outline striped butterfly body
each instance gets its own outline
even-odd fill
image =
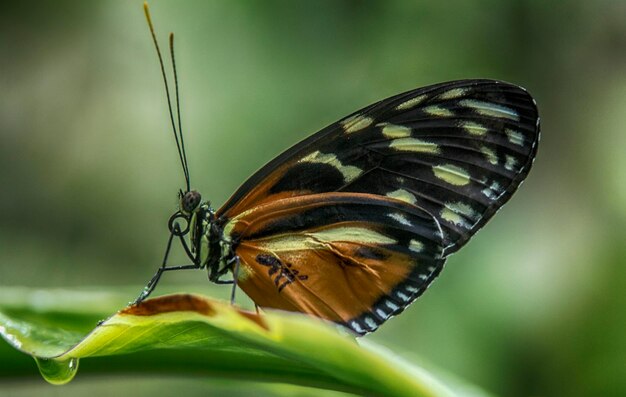
[[[171,238],[179,237],[192,262],[190,266],[166,267],[166,260],[136,302],[140,302],[150,294],[164,270],[207,268],[211,282],[226,283],[224,276],[231,272],[236,287],[241,289],[260,307],[305,313],[344,325],[359,335],[374,331],[389,318],[401,312],[425,290],[441,271],[447,257],[461,248],[495,213],[508,200],[528,174],[537,150],[539,135],[539,119],[535,102],[524,89],[507,83],[491,80],[460,80],[416,89],[379,101],[325,128],[282,153],[249,178],[222,207],[215,211],[189,186],[188,170],[183,162],[188,189],[181,193],[181,207],[170,219]],[[179,219],[185,219],[186,228],[179,226]]]

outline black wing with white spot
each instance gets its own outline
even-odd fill
[[[366,193],[390,197],[418,206],[437,219],[442,228],[446,256],[457,251],[511,196],[529,172],[536,153],[539,136],[539,118],[535,102],[525,90],[517,86],[493,80],[461,80],[421,88],[391,97],[360,110],[304,140],[280,155],[247,180],[218,212],[218,217],[229,219],[251,208],[277,199],[329,192],[345,192]]]

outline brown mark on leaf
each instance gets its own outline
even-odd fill
[[[262,328],[266,330],[267,331],[269,331],[269,327],[262,317],[262,316],[256,313],[249,312],[245,311],[239,311],[239,315],[240,314],[244,317],[254,322]]]
[[[120,315],[149,316],[163,313],[179,311],[193,311],[206,316],[214,316],[215,310],[209,302],[196,296],[188,294],[174,294],[155,298],[144,301],[138,304],[127,307],[119,312]]]

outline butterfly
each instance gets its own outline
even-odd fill
[[[151,293],[164,271],[185,269],[206,269],[210,280],[216,283],[232,283],[243,291],[260,307],[305,313],[343,325],[359,335],[374,331],[385,321],[401,312],[427,289],[442,269],[447,258],[461,248],[510,198],[528,174],[536,154],[539,140],[539,118],[536,103],[527,91],[517,86],[496,80],[473,79],[446,82],[412,90],[385,99],[357,111],[319,131],[279,155],[246,180],[226,203],[216,211],[191,187],[179,117],[177,131],[170,105],[171,120],[186,181],[186,189],[179,192],[180,206],[169,222],[170,235],[164,263],[137,300],[137,305]],[[179,239],[192,264],[172,267],[165,265],[173,238]],[[146,12],[159,58],[160,53],[146,7]],[[168,85],[161,59],[161,65],[169,100]],[[173,35],[170,35],[170,47],[173,61]],[[223,280],[229,272],[234,280]]]

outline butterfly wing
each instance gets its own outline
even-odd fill
[[[260,306],[307,313],[345,325],[360,334],[371,332],[390,317],[400,312],[423,292],[440,271],[444,262],[442,233],[436,220],[419,208],[396,199],[368,194],[342,192],[315,194],[282,199],[255,207],[232,219],[225,225],[224,233],[234,241],[234,248],[241,261],[238,277],[238,286]]]
[[[260,306],[303,312],[344,324],[360,334],[372,331],[391,316],[398,313],[424,291],[440,271],[447,256],[456,251],[508,200],[529,172],[536,152],[539,135],[539,119],[535,103],[528,93],[520,87],[492,80],[464,80],[435,85],[403,93],[371,105],[322,130],[287,150],[248,179],[216,214],[226,239],[242,261],[238,281],[240,287]]]
[[[216,214],[221,219],[231,219],[250,209],[277,200],[330,192],[367,193],[402,200],[419,207],[434,217],[442,227],[446,256],[458,250],[511,196],[528,173],[535,155],[539,138],[539,117],[534,100],[524,89],[510,84],[491,80],[462,80],[425,87],[391,97],[360,110],[342,120],[327,127],[284,152],[248,179]]]

